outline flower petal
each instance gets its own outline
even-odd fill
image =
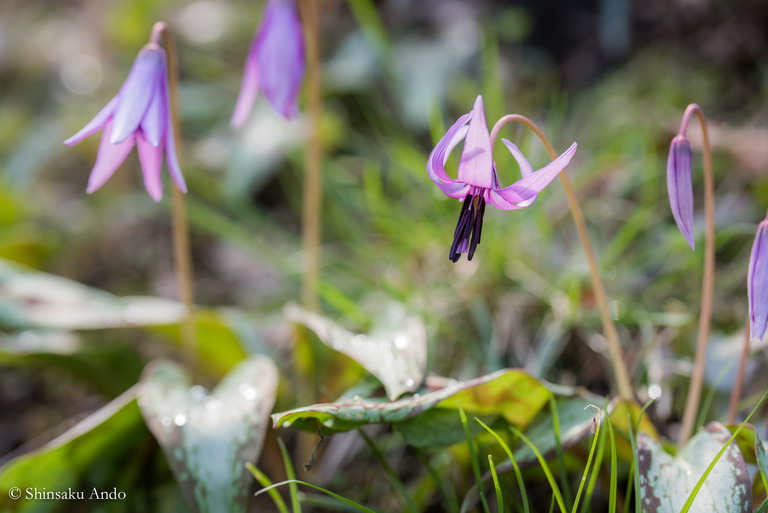
[[[114,173],[123,162],[134,146],[135,137],[132,133],[120,143],[114,144],[110,142],[112,126],[111,120],[104,125],[104,128],[96,161],[90,176],[86,191],[89,195],[100,188]]]
[[[578,144],[574,142],[566,151],[555,160],[546,166],[509,186],[500,190],[491,189],[488,194],[490,202],[498,208],[506,210],[511,210],[525,207],[520,203],[525,203],[543,190],[569,163],[576,151]]]
[[[444,166],[449,156],[450,152],[461,140],[465,136],[468,129],[465,125],[470,119],[473,113],[469,113],[462,116],[450,127],[446,133],[440,140],[430,154],[427,164],[427,171],[430,178],[439,186],[444,182],[451,184],[457,182],[446,174]]]
[[[670,148],[667,166],[667,178],[668,192],[672,213],[678,227],[690,247],[694,250],[693,225],[694,221],[693,198],[691,175],[691,164],[692,150],[689,142],[683,135],[678,135],[672,141]]]
[[[298,94],[305,70],[305,48],[302,27],[294,0],[270,0],[266,7],[260,31],[261,42],[256,49],[256,58],[263,92],[274,109],[287,118],[295,118],[298,113]]]
[[[768,217],[759,224],[751,252],[748,273],[748,295],[750,326],[750,337],[758,340],[762,339],[768,326]]]
[[[502,141],[505,145],[508,148],[519,165],[522,177],[524,178],[533,174],[534,170],[532,166],[522,153],[520,149],[513,143],[506,139],[502,138]],[[520,208],[529,206],[536,201],[538,195],[535,195],[528,200],[519,203]]]
[[[136,139],[137,147],[142,170],[143,178],[145,187],[149,195],[154,201],[159,202],[162,198],[162,186],[161,171],[163,151],[162,147],[152,145],[142,133],[138,133]]]
[[[81,141],[104,127],[104,126],[112,115],[117,101],[117,96],[110,100],[106,106],[85,126],[79,131],[68,139],[64,141],[64,144],[71,146]]]
[[[230,123],[233,128],[239,128],[244,122],[250,112],[258,94],[259,86],[259,78],[257,58],[258,47],[261,39],[259,32],[254,37],[246,60],[244,73],[239,94]]]
[[[155,147],[159,147],[162,136],[165,130],[165,118],[164,113],[169,107],[169,100],[168,95],[163,93],[167,90],[167,69],[165,59],[163,59],[161,69],[155,76],[156,82],[152,87],[153,91],[149,104],[140,124],[141,129],[149,142]]]
[[[169,108],[167,108],[165,114],[166,119],[165,124],[165,131],[164,142],[166,158],[166,163],[171,177],[179,189],[184,193],[188,192],[186,184],[179,165],[175,144],[175,140],[173,124]],[[166,81],[162,86],[161,91],[163,96],[168,97],[168,85]]]
[[[458,168],[457,180],[471,185],[488,189],[493,188],[493,164],[489,133],[483,107],[482,96],[478,96],[473,107],[472,117],[469,122],[469,128],[465,140],[461,158]]]
[[[113,120],[113,132],[110,140],[113,144],[121,142],[132,133],[136,131],[142,121],[159,84],[158,75],[164,74],[165,67],[165,52],[157,45],[150,44],[141,49],[126,79],[117,96],[118,100]]]

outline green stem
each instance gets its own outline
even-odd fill
[[[600,312],[604,335],[607,341],[618,392],[621,398],[633,401],[634,397],[617,330],[609,313],[608,304],[605,289],[599,273],[596,257],[587,233],[586,224],[574,189],[566,173],[560,173],[559,178],[565,191],[568,202],[581,243],[584,249],[589,267],[593,290]],[[502,127],[507,124],[514,122],[522,124],[531,130],[541,141],[549,155],[550,159],[554,162],[558,155],[550,141],[538,125],[528,118],[518,114],[512,114],[503,117],[495,124],[490,134],[492,147],[496,140]]]
[[[321,225],[320,225],[322,193],[321,183],[322,151],[320,135],[322,113],[321,90],[321,70],[319,48],[317,0],[304,0],[302,4],[307,46],[307,94],[310,122],[310,133],[305,154],[305,175],[303,195],[303,247],[305,258],[305,265],[302,283],[302,302],[307,309],[316,311],[318,307],[317,291],[319,278]]]
[[[714,188],[714,180],[712,166],[711,152],[706,118],[698,105],[692,104],[687,107],[681,124],[680,135],[684,134],[692,114],[696,113],[702,132],[702,139],[704,164],[705,209],[706,223],[705,257],[702,287],[702,295],[694,367],[682,421],[678,446],[682,447],[690,437],[692,433],[701,394],[711,318],[714,288],[715,256]]]
[[[175,271],[179,297],[184,309],[184,316],[181,322],[181,338],[182,346],[186,352],[188,362],[192,367],[196,360],[196,344],[193,320],[194,305],[193,276],[186,210],[186,197],[178,188],[171,186],[172,212],[173,249],[175,265]],[[177,53],[173,37],[166,23],[158,21],[153,27],[150,42],[157,44],[161,38],[167,57],[170,114],[173,131],[174,142],[179,162],[182,161],[182,147],[180,133],[178,102],[178,79],[179,75]]]

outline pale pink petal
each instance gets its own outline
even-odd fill
[[[534,171],[532,166],[525,157],[517,146],[509,140],[502,138],[502,141],[509,150],[517,162],[520,168],[521,174],[523,178],[531,175]],[[519,203],[519,207],[526,207],[534,203],[538,195],[536,195],[528,200]]]
[[[469,122],[469,128],[465,140],[462,154],[458,169],[457,181],[483,188],[493,188],[493,164],[490,138],[484,113],[482,97],[478,96],[474,104],[472,116]]]
[[[135,135],[131,134],[120,143],[114,144],[110,142],[111,130],[111,122],[107,122],[104,127],[98,153],[94,167],[91,173],[86,191],[89,195],[101,187],[114,173],[123,162],[134,146]]]
[[[260,38],[258,34],[254,37],[246,61],[244,73],[239,94],[231,120],[231,126],[236,129],[242,125],[250,112],[258,94],[259,86],[259,81],[258,66],[256,58]]]
[[[429,177],[438,185],[442,182],[453,183],[457,181],[447,176],[444,166],[449,156],[450,152],[466,134],[466,124],[470,119],[473,114],[469,113],[462,116],[450,127],[446,133],[440,140],[430,154],[427,164],[427,169]]]
[[[262,38],[256,50],[256,57],[261,88],[273,108],[287,118],[297,117],[298,111],[298,94],[305,70],[305,51],[302,27],[294,0],[270,0],[266,6],[263,21],[259,31]]]
[[[162,198],[162,185],[161,172],[163,151],[162,147],[153,145],[146,139],[142,133],[137,133],[136,142],[143,175],[144,184],[147,191],[150,196],[154,201],[159,202]]]
[[[520,203],[526,202],[542,191],[568,164],[575,153],[577,148],[577,143],[574,142],[567,150],[554,161],[541,169],[505,188],[497,190],[490,190],[489,198],[491,203],[498,208],[506,210],[521,208]]]
[[[119,143],[131,134],[136,131],[141,123],[159,83],[158,75],[162,74],[165,67],[165,52],[159,46],[150,44],[145,46],[139,53],[127,78],[117,96],[118,100],[113,119],[113,130],[111,138],[112,143]]]
[[[160,147],[160,142],[165,130],[165,111],[168,107],[168,99],[167,94],[163,94],[167,89],[167,68],[163,58],[160,72],[155,75],[156,83],[152,85],[153,93],[145,114],[141,121],[140,126],[148,142],[156,147]]]
[[[762,339],[768,326],[768,217],[759,224],[751,252],[748,271],[748,299],[750,323],[750,338],[760,340]]]
[[[67,145],[71,146],[81,141],[104,127],[104,126],[112,115],[117,101],[117,97],[113,97],[108,103],[88,124],[75,134],[63,142]]]
[[[694,203],[691,173],[691,165],[692,151],[690,143],[684,136],[678,135],[673,140],[670,147],[667,166],[667,180],[669,200],[673,216],[680,231],[691,248],[695,248],[693,233],[694,217]]]
[[[170,114],[170,108],[165,108],[165,135],[164,142],[166,158],[166,163],[171,177],[181,192],[187,193],[187,187],[181,171],[176,150],[173,126]],[[167,86],[167,82],[162,85],[162,95],[168,98]],[[163,104],[168,106],[168,103]]]

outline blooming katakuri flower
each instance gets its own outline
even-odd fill
[[[488,202],[499,209],[512,210],[527,207],[535,201],[538,195],[569,163],[577,148],[575,141],[559,158],[536,172],[519,149],[510,141],[502,139],[519,165],[523,178],[507,187],[500,188],[497,177],[496,165],[493,160],[490,137],[484,112],[482,97],[478,96],[471,112],[460,117],[437,144],[429,156],[427,171],[434,183],[448,196],[462,200],[463,204],[448,257],[455,263],[462,253],[467,253],[467,258],[471,260],[480,241],[485,207]],[[463,139],[464,141],[462,154],[458,167],[457,179],[449,178],[444,167],[451,151]]]
[[[151,42],[141,49],[124,83],[116,96],[82,129],[63,143],[71,146],[100,130],[104,130],[95,164],[90,176],[86,191],[90,194],[99,188],[112,176],[136,144],[142,169],[145,188],[152,199],[159,202],[162,197],[161,169],[164,152],[171,177],[181,191],[188,192],[177,158],[169,98],[169,90],[165,50],[157,44]]]
[[[693,227],[694,219],[692,179],[692,149],[689,141],[684,135],[678,134],[671,142],[667,165],[667,180],[669,199],[673,216],[680,231],[691,248],[694,249]]]
[[[761,340],[765,334],[768,323],[768,215],[759,225],[751,252],[748,273],[748,296],[750,327],[750,338]]]
[[[263,15],[261,23],[251,44],[247,58],[241,88],[231,121],[232,127],[236,128],[242,125],[251,109],[260,89],[275,110],[286,118],[295,118],[298,114],[298,96],[305,69],[305,48],[303,34],[295,0],[268,0]]]

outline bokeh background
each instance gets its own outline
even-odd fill
[[[686,392],[696,330],[703,251],[691,252],[673,222],[666,197],[665,156],[687,103],[699,103],[709,117],[715,164],[718,240],[713,339],[705,386],[713,393],[709,418],[719,418],[725,408],[747,316],[746,275],[752,236],[768,205],[768,3],[761,0],[599,0],[592,1],[320,0],[323,71],[323,239],[320,296],[323,311],[351,329],[365,330],[380,303],[393,298],[425,316],[430,330],[430,371],[464,379],[507,366],[522,367],[548,380],[609,395],[612,384],[585,261],[559,184],[547,188],[533,207],[513,213],[488,209],[482,243],[473,261],[453,264],[446,258],[460,205],[441,194],[425,173],[426,158],[442,132],[482,94],[490,124],[505,113],[518,112],[540,122],[560,151],[577,140],[580,150],[567,171],[579,193],[638,394],[656,383],[665,393],[650,412],[663,434],[674,435]],[[98,148],[99,135],[68,149],[61,142],[90,120],[117,91],[156,20],[166,20],[175,32],[181,67],[182,166],[187,180],[197,303],[210,308],[226,307],[249,350],[266,347],[278,357],[283,380],[290,383],[292,331],[282,319],[283,304],[298,299],[302,267],[300,235],[302,172],[307,117],[289,123],[272,112],[261,97],[244,128],[234,131],[229,126],[247,50],[261,13],[262,1],[210,0],[4,0],[0,5],[0,257],[122,296],[175,297],[168,200],[155,204],[144,192],[135,153],[103,188],[90,196],[83,192]],[[37,446],[132,386],[150,358],[177,351],[164,330],[88,330],[71,333],[80,348],[68,359],[25,357],[16,345],[21,329],[0,289],[0,431],[0,460]],[[699,129],[695,122],[688,132],[693,144],[697,245],[703,246],[703,202]],[[276,410],[300,406],[299,396],[331,399],[341,383],[325,383],[316,390],[298,392],[283,384]],[[548,161],[545,152],[529,134],[507,128],[504,136],[518,141],[537,169]],[[759,345],[748,366],[747,396],[766,386],[765,357]],[[512,158],[496,148],[500,182],[507,185],[518,177]]]

